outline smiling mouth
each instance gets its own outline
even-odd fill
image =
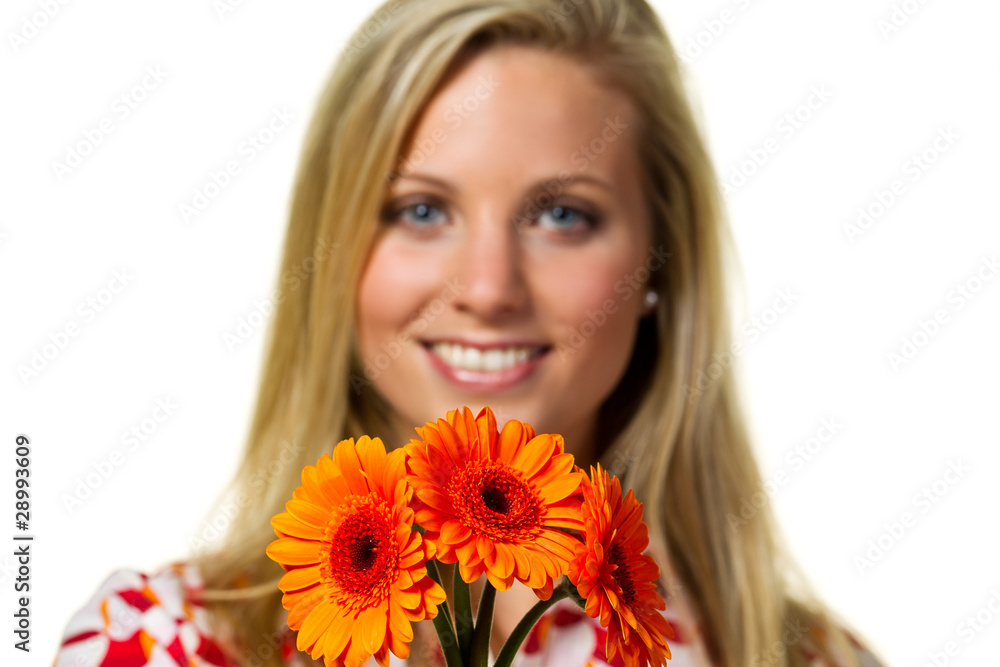
[[[546,353],[551,349],[551,345],[533,346],[520,346],[500,347],[483,350],[479,348],[444,342],[429,343],[423,345],[445,364],[453,369],[476,372],[500,372],[514,368]]]

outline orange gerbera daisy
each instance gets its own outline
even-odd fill
[[[617,652],[621,653],[627,667],[642,665],[663,665],[672,655],[665,639],[674,637],[672,628],[660,611],[665,609],[665,602],[656,589],[660,569],[652,558],[642,553],[648,544],[648,528],[642,521],[643,507],[635,498],[631,489],[623,500],[620,482],[616,477],[612,477],[598,464],[597,469],[591,468],[591,481],[585,481],[583,486],[586,527],[584,542],[578,543],[576,556],[569,566],[568,577],[586,602],[586,613],[607,628],[606,653],[610,661]]]
[[[561,576],[573,555],[576,540],[561,529],[584,530],[578,492],[585,475],[575,467],[572,455],[565,453],[561,435],[537,435],[531,426],[511,418],[498,434],[495,417],[490,407],[484,407],[475,418],[467,406],[460,411],[452,410],[443,418],[416,429],[421,439],[412,439],[406,447],[407,477],[415,492],[416,521],[425,529],[424,538],[435,546],[439,562],[457,563],[462,577],[469,584],[484,574],[497,590],[507,590],[515,578],[530,587],[543,601],[551,596],[554,579]]]
[[[387,454],[382,441],[364,436],[355,444],[353,438],[339,442],[331,457],[324,453],[316,465],[303,468],[302,485],[296,488],[284,511],[270,521],[278,536],[267,548],[267,554],[287,571],[279,583],[289,628],[298,631],[297,648],[316,658],[323,654],[326,667],[357,667],[373,655],[381,666],[388,665],[389,652],[406,659],[413,636],[411,622],[435,617],[445,596],[442,588],[427,576],[426,561],[433,556],[433,548],[413,529],[414,513],[409,507],[412,491],[406,483],[402,449]]]

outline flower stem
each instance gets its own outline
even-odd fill
[[[434,627],[445,658],[447,667],[463,667],[464,665],[455,634],[450,609],[446,600],[438,606],[438,613],[433,620]],[[436,561],[428,560],[426,564],[428,575],[441,586],[441,580]]]
[[[461,569],[457,563],[454,568],[453,587],[453,595],[455,614],[455,626],[459,649],[464,665],[469,665],[473,635],[473,625],[469,584],[465,582],[461,575]]]
[[[471,660],[470,667],[488,667],[490,641],[496,590],[488,580],[486,580],[478,608],[474,635],[472,642]]]
[[[537,602],[522,619],[509,636],[496,659],[493,667],[510,667],[511,664],[521,645],[537,622],[548,609],[556,602],[570,595],[572,586],[567,580],[561,585],[554,589],[552,596],[547,600]]]

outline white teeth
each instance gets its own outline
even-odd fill
[[[493,372],[505,370],[528,360],[536,349],[527,347],[495,348],[483,352],[477,348],[465,347],[456,344],[438,343],[432,346],[432,351],[450,366],[467,370]]]
[[[476,348],[465,348],[461,350],[461,366],[473,370],[480,370],[482,359],[482,354],[480,350]]]
[[[502,368],[504,361],[504,352],[498,349],[491,349],[484,354],[482,360],[482,368],[487,371],[497,371]]]

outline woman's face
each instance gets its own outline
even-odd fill
[[[396,164],[378,235],[362,277],[358,302],[358,341],[366,376],[395,409],[404,441],[415,434],[412,429],[467,404],[474,412],[489,404],[501,424],[512,417],[532,424],[538,432],[559,432],[583,464],[592,458],[597,409],[622,378],[632,354],[639,319],[650,312],[642,282],[663,262],[661,249],[652,248],[636,144],[637,115],[627,97],[599,85],[588,68],[566,57],[528,48],[508,46],[486,52],[471,61],[444,86],[420,118],[408,154]]]

